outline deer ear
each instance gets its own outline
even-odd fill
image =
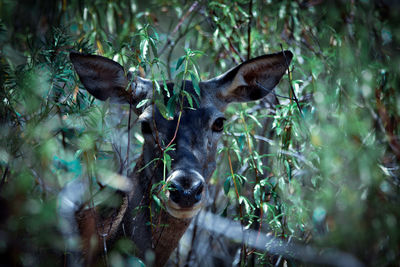
[[[211,80],[207,81],[207,83],[212,83],[211,87],[216,88],[216,97],[227,103],[234,102],[244,102],[257,100],[262,98],[272,91],[286,71],[292,59],[293,55],[290,51],[284,51],[279,53],[266,55],[255,58],[245,62],[223,74]]]
[[[144,79],[138,78],[133,82],[131,78],[131,73],[126,74],[122,66],[118,63],[105,57],[94,55],[88,55],[72,52],[70,56],[71,61],[82,83],[87,90],[91,94],[96,98],[103,101],[109,99],[113,102],[122,103],[130,103],[134,104],[147,97],[151,91],[151,82]]]

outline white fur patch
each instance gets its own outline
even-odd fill
[[[165,204],[167,210],[169,214],[176,218],[180,219],[184,219],[191,218],[198,214],[202,207],[203,201],[204,203],[205,191],[207,190],[203,190],[202,195],[202,200],[191,207],[189,208],[182,208],[176,203],[172,201],[169,197],[169,191],[165,192],[168,199]],[[205,183],[205,179],[204,178],[200,173],[195,170],[190,170],[190,174],[196,179],[198,179]],[[167,182],[170,181],[176,177],[177,177],[184,174],[184,171],[180,170],[176,170],[168,177]]]
[[[167,203],[166,204],[166,208],[169,214],[176,218],[180,219],[184,219],[191,218],[198,214],[202,207],[202,202],[199,203],[190,208],[181,208],[175,203],[169,199]]]

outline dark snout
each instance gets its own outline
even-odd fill
[[[176,203],[183,208],[189,208],[201,200],[203,188],[203,181],[194,181],[190,186],[185,186],[185,180],[190,180],[190,178],[182,178],[181,181],[177,180],[171,181],[170,188],[170,199]]]
[[[204,179],[198,172],[194,171],[186,171],[178,170],[173,172],[170,176],[169,181],[169,197],[167,205],[167,209],[170,214],[175,217],[180,218],[188,218],[192,217],[197,214],[197,213],[201,207],[202,198],[205,185]]]

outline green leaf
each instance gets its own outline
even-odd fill
[[[231,178],[230,176],[228,177],[227,178],[224,183],[224,187],[223,185],[225,195],[228,195],[231,185]]]
[[[147,104],[150,100],[151,99],[144,99],[140,101],[136,106],[136,108],[139,108]]]
[[[286,159],[284,162],[284,164],[286,168],[287,173],[289,181],[290,181],[292,177],[291,168],[289,163]]]
[[[181,66],[185,59],[185,56],[181,56],[178,60],[177,62],[176,69],[177,70],[178,70],[180,66]]]
[[[179,95],[175,94],[170,98],[169,99],[167,103],[167,112],[169,117],[174,117],[176,108],[176,101],[178,96]]]
[[[254,210],[254,206],[251,203],[247,198],[243,196],[239,196],[239,202],[240,204],[244,204],[246,212],[247,213],[251,213],[252,210]]]
[[[153,194],[153,199],[158,206],[161,207],[162,207],[161,201],[160,200],[157,195]]]
[[[183,90],[182,92],[185,96],[186,94],[186,97],[188,101],[191,108],[193,108],[193,104],[192,97],[188,92]]]
[[[234,151],[237,157],[239,162],[242,162],[241,154],[239,150],[238,149],[234,149]]]
[[[182,88],[182,83],[184,75],[184,71],[182,71],[177,74],[176,73],[175,79],[174,90],[174,94],[179,94]]]
[[[262,125],[261,124],[255,116],[251,114],[247,114],[247,116],[251,118],[261,129],[262,127]]]
[[[148,40],[146,39],[144,40],[142,40],[140,44],[141,57],[144,61],[145,60],[147,56],[148,46]]]
[[[164,151],[164,164],[166,164],[168,172],[169,171],[171,171],[171,163],[172,161],[170,155],[169,156],[166,152],[168,151]]]
[[[197,63],[194,58],[189,58],[189,59],[192,64],[194,72],[197,78],[198,77],[199,79],[200,80],[198,71],[199,67]]]
[[[171,120],[171,118],[168,114],[166,106],[164,105],[164,101],[161,99],[157,99],[156,98],[155,103],[157,107],[157,108],[163,117],[167,120]]]
[[[192,72],[190,70],[190,74],[192,81],[192,83],[196,93],[197,93],[198,96],[200,96],[200,90],[198,77],[196,77],[196,75]]]
[[[154,39],[151,38],[150,41],[150,43],[154,57],[158,58],[158,54]]]
[[[157,81],[153,81],[153,83],[155,87],[157,93],[160,94],[161,94],[161,89],[159,83]]]
[[[166,79],[164,71],[161,71],[162,81],[163,81],[164,91],[165,91],[168,98],[170,98],[170,93],[167,86]]]

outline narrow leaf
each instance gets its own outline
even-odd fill
[[[227,178],[224,183],[224,187],[223,185],[225,195],[228,195],[231,185],[230,177],[227,177]]]
[[[139,108],[147,104],[150,100],[151,99],[143,99],[145,100],[141,100],[137,105],[136,108]]]
[[[185,56],[182,56],[178,59],[176,67],[176,70],[180,69],[179,68],[182,64],[185,58]]]
[[[200,90],[198,78],[195,76],[193,72],[190,72],[191,77],[193,86],[198,96],[200,96]]]

